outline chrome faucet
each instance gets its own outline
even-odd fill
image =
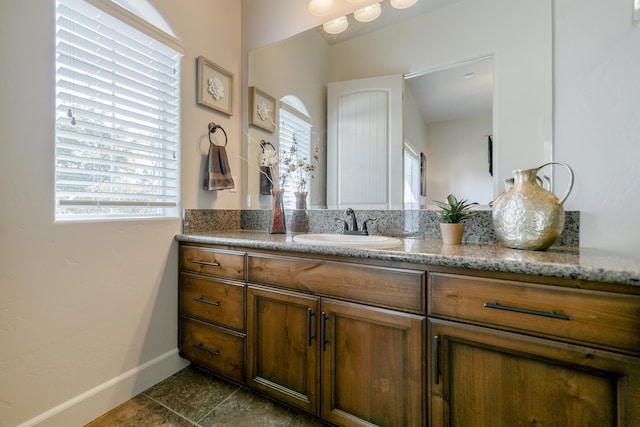
[[[347,208],[345,212],[345,215],[350,219],[351,223],[351,229],[349,230],[356,231],[358,230],[358,225],[355,213],[352,208]]]
[[[356,215],[352,208],[347,208],[345,211],[345,217],[349,218],[350,224],[345,218],[336,218],[336,221],[342,221],[342,227],[341,234],[362,235],[369,235],[367,224],[372,221],[374,221],[378,218],[369,218],[363,222],[361,229],[358,229],[358,224],[357,220]]]

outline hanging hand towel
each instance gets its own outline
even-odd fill
[[[234,182],[231,173],[225,148],[228,141],[226,132],[221,126],[211,122],[208,126],[208,135],[210,146],[208,155],[207,170],[205,174],[204,189],[210,191],[228,189],[234,189]],[[224,146],[218,146],[213,143],[211,136],[219,128],[223,133],[225,138],[225,142]]]
[[[205,176],[204,189],[210,191],[228,189],[234,189],[234,182],[232,178],[225,147],[216,145],[211,142],[208,155],[208,167]]]

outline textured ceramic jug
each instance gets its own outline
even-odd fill
[[[495,233],[497,237],[504,246],[519,249],[544,250],[551,246],[558,238],[563,231],[564,223],[564,213],[563,204],[570,193],[573,186],[574,175],[572,170],[567,164],[560,162],[548,162],[534,169],[513,170],[514,185],[506,190],[494,200],[492,210],[492,219]],[[570,175],[569,186],[564,196],[560,199],[539,185],[538,171],[542,168],[555,163],[566,168]]]

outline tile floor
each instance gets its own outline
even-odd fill
[[[117,407],[88,424],[84,427],[150,427],[154,426],[171,427],[197,427],[240,426],[317,427],[325,425],[314,418],[288,408],[221,379],[197,368],[189,366]]]

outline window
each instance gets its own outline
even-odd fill
[[[415,150],[405,141],[404,148],[404,209],[419,209],[420,207],[419,201],[421,172],[420,171],[420,161],[419,156]]]
[[[305,191],[309,192],[310,188],[310,181],[309,176],[299,169],[290,173],[288,169],[288,162],[284,161],[294,156],[291,160],[295,162],[303,160],[312,165],[313,161],[311,154],[311,132],[312,126],[308,117],[293,107],[281,101],[279,112],[280,125],[279,130],[279,156],[282,161],[280,163],[280,176],[288,176],[283,188],[284,192],[284,206],[291,209],[295,208],[295,201],[294,192]]]
[[[56,2],[56,105],[55,168],[56,220],[97,218],[179,216],[180,61],[181,53],[143,32],[81,0],[61,0]]]

